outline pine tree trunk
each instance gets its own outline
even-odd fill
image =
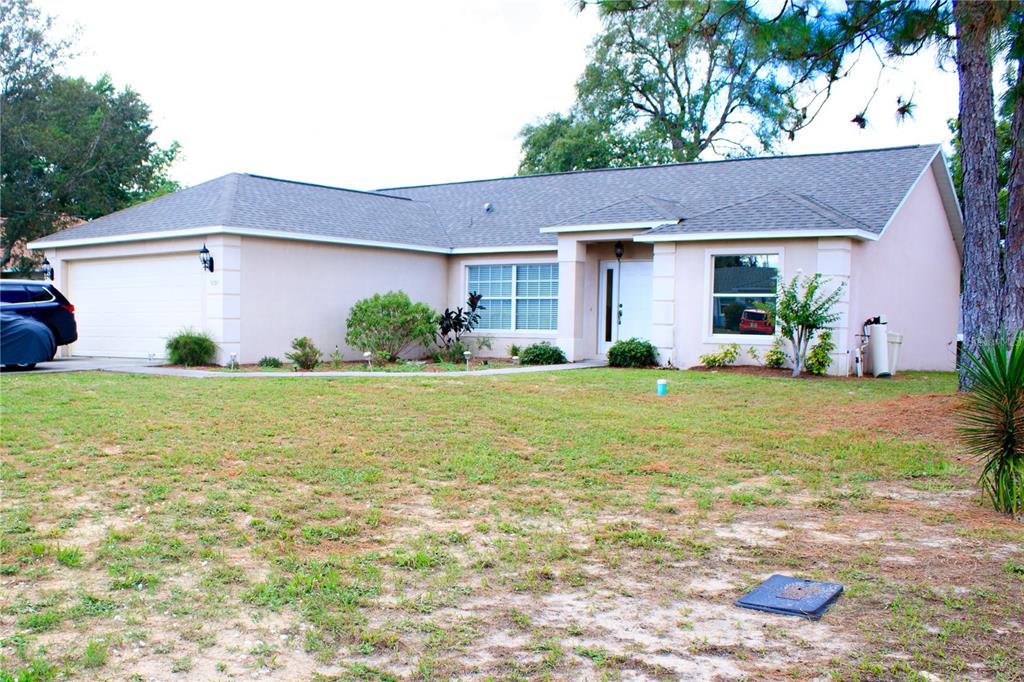
[[[1009,333],[1024,329],[1024,54],[1018,64],[1017,82],[1011,131],[1013,143],[1010,162],[1008,183],[1007,228],[1005,245],[1004,268],[1005,273],[1003,323]]]
[[[974,352],[980,341],[995,334],[1000,325],[1002,276],[1000,264],[996,138],[990,43],[991,27],[987,24],[988,14],[992,9],[987,0],[958,0],[954,5],[957,33],[957,60],[960,94],[959,118],[963,172],[963,207],[964,215],[962,317],[965,349]],[[961,369],[960,388],[965,389],[966,377]]]

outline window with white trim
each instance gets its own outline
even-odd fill
[[[537,263],[533,264],[490,265],[468,265],[468,292],[481,293],[483,310],[477,328],[481,330],[521,330],[552,331],[557,330],[558,263]]]
[[[772,335],[775,331],[775,309],[779,268],[779,254],[723,254],[712,256],[712,278],[711,329],[713,334]]]

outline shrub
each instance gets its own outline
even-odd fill
[[[657,356],[655,347],[648,341],[637,338],[618,341],[609,348],[607,355],[609,365],[617,367],[649,367],[657,364]]]
[[[451,344],[440,348],[433,356],[435,362],[443,363],[444,362],[457,364],[465,361],[464,353],[467,349],[462,341],[453,341]]]
[[[346,343],[354,348],[371,353],[375,361],[382,362],[395,361],[402,352],[417,344],[428,346],[434,336],[437,315],[425,303],[413,303],[404,291],[390,291],[384,294],[377,294],[357,302],[350,311],[347,323]]]
[[[567,362],[567,358],[561,349],[545,341],[527,346],[522,352],[520,356],[520,362],[524,365],[540,365],[563,364]]]
[[[283,365],[279,358],[272,356],[263,356],[258,362],[258,366],[264,368],[279,368]]]
[[[740,348],[738,344],[733,343],[720,347],[719,352],[703,354],[699,356],[699,362],[707,368],[713,368],[724,367],[735,362],[739,356]]]
[[[310,371],[315,369],[320,363],[322,353],[318,347],[313,343],[309,337],[300,337],[293,340],[291,345],[293,352],[286,354],[285,357],[294,362],[299,369]]]
[[[810,277],[802,279],[800,274],[795,275],[788,285],[780,284],[776,306],[776,315],[782,337],[790,341],[793,351],[793,376],[798,376],[803,369],[810,342],[818,330],[826,327],[839,319],[839,314],[831,310],[840,297],[844,286],[842,283],[829,293],[822,289],[823,283],[821,273],[816,273]]]
[[[830,354],[835,350],[835,345],[832,338],[831,330],[825,329],[818,336],[818,340],[808,353],[805,363],[806,369],[813,374],[818,375],[823,375],[827,373],[832,361]]]
[[[765,366],[774,369],[779,369],[784,367],[787,357],[782,347],[782,341],[781,337],[776,337],[768,351],[765,354]]]
[[[967,393],[960,408],[960,432],[967,451],[981,460],[983,466],[978,482],[997,510],[1018,517],[1024,516],[1024,331],[1018,331],[1010,341],[1002,333],[994,341],[980,343],[976,352],[963,350],[962,371],[967,380]]]
[[[509,347],[509,353],[510,357],[517,357],[521,355],[521,349],[519,345],[515,344],[511,344]]]
[[[437,319],[437,341],[443,352],[448,351],[447,355],[452,356],[451,347],[456,344],[464,345],[461,341],[463,335],[472,331],[479,322],[481,316],[479,311],[487,309],[481,305],[482,295],[475,292],[470,292],[465,308],[459,307],[454,310],[446,308]]]
[[[184,329],[168,339],[166,346],[169,363],[177,365],[183,365],[187,367],[212,364],[215,358],[217,347],[211,336],[205,332],[199,332],[192,329]]]

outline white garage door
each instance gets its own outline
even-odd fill
[[[166,338],[186,326],[201,330],[203,326],[203,271],[194,254],[188,254],[75,261],[71,263],[67,296],[74,305],[78,329],[78,340],[71,348],[72,355],[123,357],[164,357]]]

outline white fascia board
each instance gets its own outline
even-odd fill
[[[504,246],[482,247],[460,247],[451,249],[449,252],[454,255],[505,253],[547,252],[553,252],[557,251],[557,245],[523,245],[519,246]]]
[[[39,241],[29,243],[27,247],[33,250],[97,245],[199,236],[230,235],[258,237],[389,249],[404,250],[442,254],[451,254],[451,248],[415,245],[308,234],[252,228],[221,226],[211,226],[168,231],[164,231],[75,239]]]
[[[841,228],[826,230],[773,230],[695,233],[671,233],[647,235],[639,235],[633,238],[635,242],[649,243],[699,241],[740,240],[803,238],[849,237],[873,241],[877,241],[879,235],[860,229]]]
[[[545,233],[585,232],[598,231],[609,231],[633,229],[651,229],[672,221],[667,220],[638,222],[591,224],[586,224],[559,226],[552,226],[540,228],[539,233]]]

